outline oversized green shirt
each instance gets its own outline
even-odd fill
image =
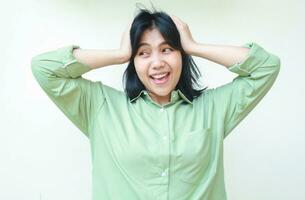
[[[88,66],[77,61],[72,53],[73,49],[81,47],[74,45],[65,46],[55,50],[40,54],[32,58],[32,72],[41,87],[55,104],[88,138],[90,142],[92,161],[92,194],[93,200],[226,200],[226,196],[224,179],[223,156],[223,142],[225,138],[249,113],[260,101],[270,89],[275,81],[280,69],[280,58],[268,52],[256,43],[252,42],[244,45],[250,49],[245,60],[228,67],[230,71],[239,75],[231,82],[216,88],[207,89],[198,97],[191,102],[179,90],[171,92],[171,99],[169,103],[162,106],[154,102],[144,89],[135,99],[129,99],[125,93],[99,82],[85,79],[81,75],[91,70]]]

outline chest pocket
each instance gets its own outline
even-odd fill
[[[212,167],[212,141],[211,128],[203,129],[188,132],[183,134],[182,140],[180,144],[181,144],[181,153],[180,162],[181,170],[178,176],[180,180],[186,183],[195,184],[201,184],[205,182],[208,177],[209,171]]]

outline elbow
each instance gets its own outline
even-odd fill
[[[31,58],[31,66],[32,68],[36,68],[39,64],[40,59],[41,61],[40,55],[35,55],[35,56]]]
[[[34,72],[36,72],[38,67],[39,67],[39,58],[38,60],[37,56],[36,56],[32,58],[31,61],[31,68],[33,75],[37,74]]]
[[[274,55],[275,63],[276,68],[280,69],[281,64],[281,60],[278,56]]]
[[[44,54],[40,54],[33,56],[31,59],[31,68],[34,74],[35,70],[36,72],[41,70],[42,63],[47,59],[49,59],[45,57]]]
[[[39,78],[40,80],[43,74],[42,72],[45,70],[43,69],[41,63],[41,58],[39,56],[35,56],[33,57],[32,57],[31,61],[30,65],[31,63],[31,71],[33,75],[35,78],[36,79],[38,80]]]
[[[37,54],[39,55],[34,55],[31,59],[31,63],[36,62],[40,60],[41,60],[41,54]]]
[[[38,64],[38,61],[36,57],[32,57],[31,62],[31,68],[32,70],[36,68]]]
[[[279,73],[281,66],[281,60],[277,55],[271,54],[269,60],[270,58],[271,65],[273,69],[273,73],[277,76],[278,72]]]
[[[276,74],[278,74],[280,70],[281,66],[281,59],[277,56],[275,54],[274,58],[275,56],[274,60],[275,58],[275,62]]]
[[[278,56],[274,55],[271,55],[270,59],[271,61],[271,65],[272,69],[271,74],[270,74],[274,82],[276,80],[280,71],[281,65],[281,60]]]

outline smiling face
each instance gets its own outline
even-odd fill
[[[143,32],[136,55],[134,58],[134,63],[137,75],[145,87],[152,99],[160,104],[166,103],[170,101],[170,94],[175,88],[180,78],[181,73],[182,69],[182,59],[180,51],[174,49],[168,44],[166,42],[160,32],[155,28],[151,29],[148,29]]]

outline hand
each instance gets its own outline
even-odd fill
[[[120,50],[119,50],[121,54],[122,59],[122,63],[128,62],[131,56],[132,51],[130,37],[130,31],[131,25],[132,23],[130,22],[127,26],[123,34],[121,39]]]
[[[185,23],[177,17],[173,15],[170,15],[170,16],[174,22],[179,32],[181,41],[182,47],[186,53],[190,55],[192,54],[192,50],[196,45],[197,44],[192,37],[191,33],[187,24]]]

